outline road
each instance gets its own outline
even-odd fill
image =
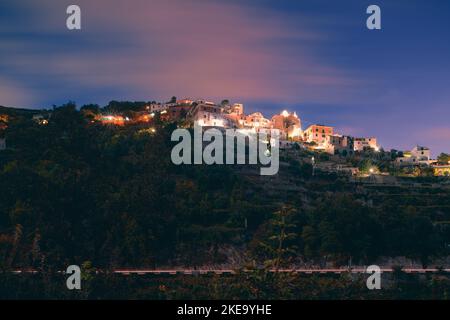
[[[201,269],[178,269],[168,270],[164,269],[148,270],[122,269],[118,269],[113,272],[117,274],[128,275],[174,275],[178,274],[191,275],[217,274],[221,275],[232,274],[237,274],[237,271],[230,269],[203,270]],[[272,272],[288,273],[307,274],[335,274],[348,273],[349,269],[335,268],[337,269],[289,269],[269,270]],[[401,270],[406,273],[415,273],[419,274],[434,273],[441,271],[450,272],[450,269],[445,269],[441,270],[433,268],[428,269],[412,268],[405,268]],[[366,269],[362,268],[356,268],[350,270],[351,273],[367,273]],[[390,268],[382,268],[380,272],[393,272],[394,270]]]
[[[232,269],[117,269],[112,271],[112,273],[122,275],[198,275],[210,275],[214,274],[221,275],[232,275],[237,273],[237,271]],[[354,268],[350,270],[345,268],[326,268],[324,269],[288,269],[270,270],[270,272],[306,274],[339,274],[351,272],[355,274],[367,272],[365,268]],[[419,274],[436,273],[442,271],[450,273],[450,269],[442,269],[430,268],[426,269],[418,268],[403,268],[402,271],[411,274]],[[11,273],[18,274],[36,274],[40,271],[34,270],[15,270]],[[381,272],[386,273],[394,272],[394,269],[390,268],[381,268]],[[96,273],[103,273],[106,271],[97,270]],[[59,271],[59,273],[64,273],[64,271]]]

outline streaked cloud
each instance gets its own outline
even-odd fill
[[[17,83],[13,83],[0,77],[0,95],[1,99],[0,106],[18,107],[34,105],[35,101],[35,96],[33,92],[32,88],[25,88],[21,86],[21,85]]]
[[[77,34],[65,31],[62,18],[66,16],[54,12],[64,12],[64,2],[55,6],[53,1],[46,0],[33,5],[32,33],[37,32],[37,37],[24,41],[13,39],[5,46],[7,54],[3,54],[3,63],[8,65],[11,74],[20,75],[27,80],[39,74],[52,84],[55,79],[67,96],[73,96],[70,88],[77,88],[78,92],[109,88],[124,95],[122,98],[144,97],[165,98],[175,94],[182,96],[218,98],[225,97],[236,99],[267,99],[293,102],[302,99],[324,102],[339,99],[344,94],[322,95],[323,90],[335,92],[357,83],[344,72],[317,59],[318,54],[309,48],[309,44],[323,41],[321,33],[311,31],[307,26],[294,28],[281,15],[269,10],[228,3],[224,1],[188,1],[184,0],[168,1],[78,1],[83,13],[83,30]],[[48,40],[53,37],[58,38],[59,42]],[[26,32],[22,25],[19,32]],[[9,28],[10,32],[15,33],[15,29]],[[95,100],[105,97],[91,97]]]

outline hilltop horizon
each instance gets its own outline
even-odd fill
[[[161,101],[153,100],[111,100],[107,103],[102,105],[95,103],[78,104],[74,101],[68,101],[64,104],[58,105],[53,105],[50,107],[37,108],[15,107],[11,107],[0,105],[0,109],[2,108],[25,111],[33,112],[46,111],[50,111],[63,105],[73,103],[79,111],[84,106],[97,105],[102,109],[106,109],[113,103],[125,104],[129,103],[138,105],[142,104],[142,106],[153,103],[170,103],[170,98]],[[311,125],[327,125],[335,127],[337,134],[347,136],[357,136],[349,132],[345,132],[345,128],[336,127],[332,124],[321,121],[312,122],[304,118],[298,108],[294,108],[292,109],[288,109],[288,111],[297,113],[301,119],[304,125],[303,129],[305,129]],[[385,151],[393,150],[408,151],[416,146],[429,147],[429,146],[416,143],[406,148],[402,148],[394,146],[389,147],[381,142],[380,145]],[[249,107],[250,111],[246,113],[248,114],[256,112],[260,112],[264,115],[271,115],[280,114],[284,109],[280,108],[278,112],[271,113],[271,111],[262,111],[254,107]],[[218,105],[223,101],[229,101],[231,104],[240,102],[231,101],[228,99],[220,99],[217,101],[212,101],[213,99],[197,98],[199,99],[192,99],[194,101],[201,101],[199,100],[211,101]],[[433,158],[435,158],[443,153],[449,154],[450,152],[443,150],[439,150],[431,149],[431,154]],[[365,136],[369,137],[378,137],[376,133],[373,133]],[[171,99],[176,98],[176,96],[172,96]],[[180,100],[188,99],[192,98],[183,98]]]

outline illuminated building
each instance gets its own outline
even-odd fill
[[[263,129],[270,129],[271,127],[271,121],[265,118],[264,117],[261,112],[256,112],[246,116],[244,120],[244,127],[248,128]]]
[[[156,112],[160,112],[168,109],[168,106],[165,104],[158,103],[154,103],[146,107],[146,110],[150,112],[151,113]]]
[[[307,128],[304,132],[304,139],[305,141],[310,143],[314,142],[318,145],[322,145],[326,144],[327,140],[327,137],[333,135],[334,133],[334,128],[329,126],[320,125],[316,124],[317,125],[312,125]]]
[[[429,161],[431,157],[431,152],[429,148],[420,146],[415,146],[411,151],[411,155],[420,161]]]
[[[184,99],[182,99],[177,101],[177,105],[186,105],[190,106],[192,105],[194,101],[186,98]]]
[[[433,170],[435,176],[450,176],[450,165],[434,165],[436,166],[432,166]]]
[[[122,126],[125,124],[125,120],[123,116],[109,115],[101,115],[100,118],[101,123],[105,125],[111,125]]]
[[[296,139],[301,139],[302,136],[301,121],[295,112],[291,113],[284,111],[280,114],[272,117],[272,127],[279,130],[283,134],[285,138]]]
[[[379,150],[379,146],[377,144],[377,140],[374,136],[369,138],[354,138],[353,141],[353,147],[354,151],[359,152],[363,151],[367,149],[371,149],[377,151]]]
[[[354,154],[353,153],[353,140],[352,138],[348,136],[344,136],[336,134],[331,135],[327,136],[327,140],[325,144],[326,152],[330,154],[336,154],[334,153],[344,154],[345,151],[348,155]]]
[[[396,159],[396,163],[400,165],[429,165],[431,162],[430,157],[431,159],[431,152],[429,148],[420,146],[415,146],[411,151],[407,151],[403,152],[403,157],[399,157]]]
[[[260,112],[256,112],[246,116],[245,115],[243,121],[243,125],[244,129],[249,130],[255,133],[261,133],[270,134],[270,131],[272,126],[271,121],[267,119]]]
[[[49,117],[41,114],[36,114],[38,115],[33,115],[32,120],[41,125],[47,125],[49,122]]]
[[[227,106],[223,108],[224,117],[228,119],[232,124],[233,127],[238,128],[243,128],[244,126],[245,119],[244,110],[244,106],[241,104],[236,103],[231,106]]]
[[[209,102],[202,102],[196,105],[189,111],[187,115],[190,120],[194,123],[200,126],[205,127],[218,127],[227,128],[232,127],[232,123],[223,113],[221,107]]]

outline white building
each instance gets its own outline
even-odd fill
[[[259,112],[255,112],[245,117],[244,124],[245,128],[253,128],[257,130],[262,129],[271,129],[271,121],[268,119],[264,118],[264,116]]]
[[[415,146],[411,151],[411,155],[420,161],[426,161],[428,162],[431,158],[431,152],[429,148],[420,146]]]
[[[367,149],[371,149],[377,151],[379,151],[379,147],[377,143],[377,139],[375,137],[372,137],[368,138],[354,138],[353,143],[353,147],[354,151],[358,151],[359,152],[363,151]]]
[[[212,103],[205,102],[198,104],[191,109],[188,114],[189,119],[195,124],[204,127],[216,127],[229,128],[233,126],[232,122],[227,118],[225,116],[222,111],[222,108]]]
[[[330,154],[334,154],[336,152],[342,153],[344,150],[349,153],[349,152],[354,150],[350,150],[350,139],[348,136],[344,136],[336,134],[335,134],[327,136],[326,144],[325,142],[326,147],[325,151]]]
[[[166,104],[159,103],[155,103],[147,106],[146,109],[147,110],[151,113],[156,112],[160,112],[168,109],[168,105]]]
[[[400,165],[429,165],[431,161],[431,151],[429,148],[420,146],[415,146],[411,151],[407,151],[403,152],[403,157],[400,157],[396,159],[396,163]]]

